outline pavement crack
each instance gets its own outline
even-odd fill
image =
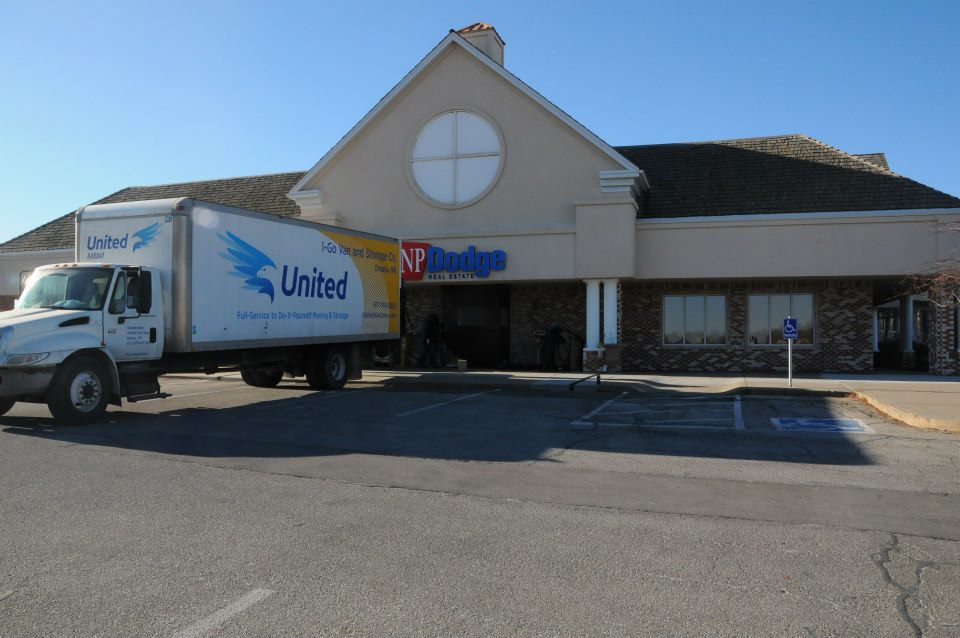
[[[883,581],[898,590],[897,603],[897,611],[901,618],[908,626],[915,638],[923,638],[929,626],[929,614],[920,597],[919,590],[923,582],[923,572],[928,569],[936,569],[936,562],[919,560],[909,554],[902,548],[898,534],[891,533],[889,543],[873,554],[871,558],[880,571]],[[912,582],[906,583],[898,581],[891,573],[890,566],[898,558],[904,559],[914,563]],[[915,615],[919,616],[915,619],[908,605],[908,601],[912,601],[916,608]]]

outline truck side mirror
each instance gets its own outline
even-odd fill
[[[137,310],[138,314],[149,314],[152,306],[152,272],[142,271],[139,277],[139,285],[137,305]]]

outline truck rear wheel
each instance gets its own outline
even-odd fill
[[[309,386],[314,389],[321,389],[334,390],[342,388],[347,381],[348,369],[347,357],[344,349],[340,347],[329,347],[321,350],[309,362],[306,375]]]
[[[16,400],[12,398],[0,398],[0,416],[5,414],[16,404]]]
[[[272,388],[277,386],[283,377],[283,370],[272,368],[246,368],[241,371],[241,376],[244,382],[250,386],[264,388]]]
[[[47,405],[55,420],[60,423],[71,425],[81,425],[97,421],[106,410],[111,392],[111,382],[109,372],[101,362],[91,356],[79,356],[63,364],[56,372],[47,393]]]

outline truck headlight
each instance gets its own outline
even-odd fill
[[[4,366],[19,366],[30,365],[41,361],[47,358],[50,354],[49,352],[47,353],[37,353],[13,355],[9,355],[4,362]]]

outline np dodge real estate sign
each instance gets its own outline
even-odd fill
[[[479,251],[472,244],[463,252],[447,251],[440,247],[424,242],[403,242],[401,256],[402,276],[405,281],[419,281],[424,279],[435,281],[450,281],[488,278],[492,272],[502,271],[506,268],[507,254],[504,250]]]

